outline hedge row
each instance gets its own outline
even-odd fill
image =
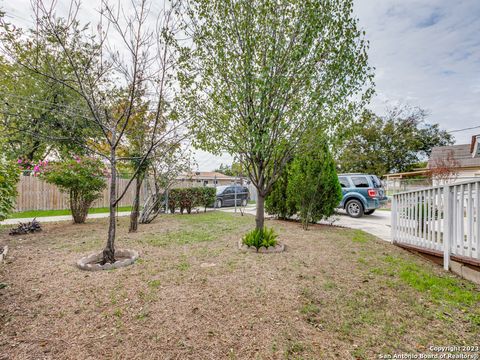
[[[206,212],[206,208],[214,203],[216,199],[216,189],[211,187],[193,187],[191,188],[175,188],[170,190],[168,196],[168,207],[171,213],[174,213],[177,208],[179,209],[181,214],[186,210],[189,215],[191,212],[192,208],[203,206]]]

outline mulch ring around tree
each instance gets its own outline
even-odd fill
[[[116,269],[128,266],[134,263],[139,256],[138,252],[134,250],[124,249],[117,249],[115,252],[115,257],[116,261],[114,263],[110,263],[100,264],[104,253],[94,253],[84,257],[77,261],[77,267],[83,270],[90,271],[109,270]]]

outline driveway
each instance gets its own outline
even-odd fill
[[[377,210],[374,214],[370,215],[366,215],[361,218],[352,218],[347,215],[344,210],[339,210],[337,215],[334,217],[339,220],[334,222],[334,225],[344,226],[345,227],[362,230],[378,237],[379,238],[388,242],[391,242],[391,211],[383,211]]]
[[[334,216],[335,221],[333,223],[335,225],[362,230],[375,236],[387,242],[391,242],[391,211],[383,211],[377,210],[373,215],[366,215],[358,219],[349,217],[344,210],[338,210],[338,214]],[[255,216],[256,208],[254,204],[250,204],[245,208],[244,212]],[[234,207],[228,207],[226,208],[221,208],[220,211],[230,212],[234,212]],[[330,221],[323,221],[320,223],[331,224],[332,222]]]

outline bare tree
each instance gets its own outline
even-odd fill
[[[33,0],[36,16],[35,42],[46,38],[53,39],[47,47],[37,53],[37,58],[54,55],[65,60],[68,69],[58,68],[53,63],[48,70],[36,66],[37,59],[16,58],[9,50],[9,42],[15,45],[15,39],[7,39],[3,46],[4,53],[10,55],[10,59],[20,64],[34,73],[63,85],[79,95],[89,111],[82,115],[82,119],[91,123],[101,131],[103,141],[82,143],[87,150],[108,160],[110,172],[109,211],[110,215],[107,242],[103,252],[103,263],[115,262],[115,242],[116,232],[115,209],[146,162],[154,155],[156,148],[185,136],[184,127],[185,121],[171,115],[174,110],[169,106],[175,94],[175,75],[178,57],[181,52],[176,40],[179,33],[176,17],[177,2],[173,1],[156,15],[152,13],[148,0],[132,1],[127,9],[119,5],[113,6],[106,0],[101,0],[100,17],[93,34],[91,27],[81,25],[79,18],[81,7],[78,0],[71,1],[67,17],[61,18],[56,15],[56,1],[47,6],[45,0]],[[128,145],[126,135],[140,106],[146,103],[149,107],[148,115],[140,121],[148,128],[140,152],[136,155],[137,166],[123,191],[118,191],[116,183],[118,162],[132,158],[119,156],[119,149]],[[149,26],[152,17],[156,18],[154,26]],[[75,109],[64,109],[69,113]]]
[[[189,171],[192,167],[192,158],[190,152],[178,146],[163,154],[163,156],[156,157],[151,166],[150,177],[147,181],[148,195],[145,200],[139,221],[143,224],[150,223],[166,208],[167,204],[168,192],[177,181],[179,176]]]
[[[436,180],[441,185],[445,184],[449,182],[453,182],[457,179],[458,175],[458,169],[460,164],[455,158],[452,150],[447,150],[447,156],[445,157],[434,158],[429,165],[429,169],[428,174],[432,180]]]

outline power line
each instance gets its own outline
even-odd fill
[[[471,130],[475,129],[480,128],[480,124],[479,126],[476,126],[460,129],[449,131],[446,132],[450,133],[460,132],[464,131]]]

